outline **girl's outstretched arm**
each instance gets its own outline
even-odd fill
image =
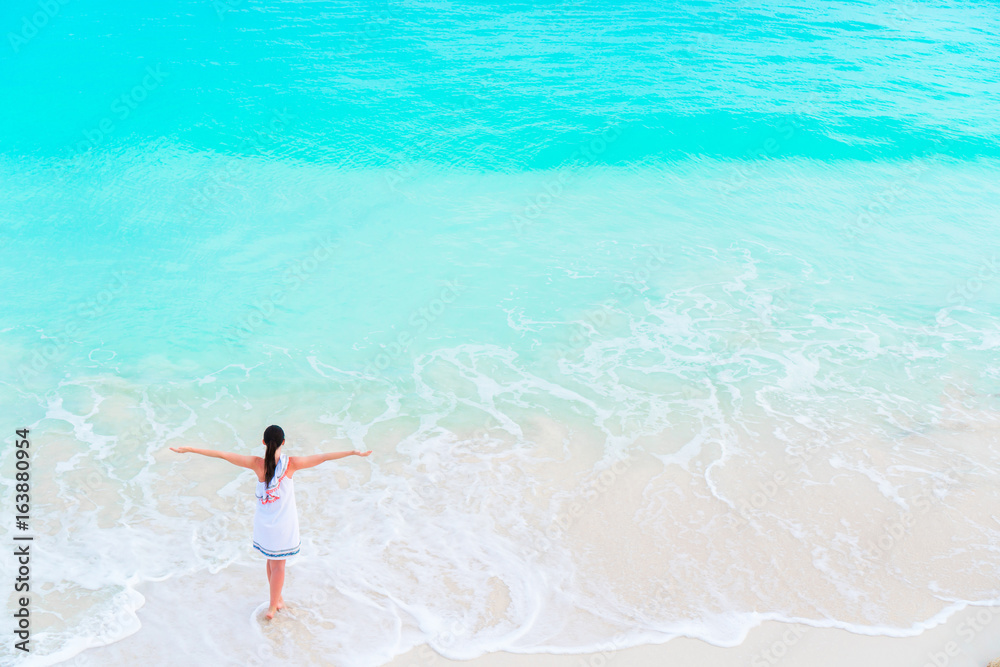
[[[289,470],[291,471],[304,469],[314,467],[326,461],[338,459],[353,455],[364,457],[370,455],[373,451],[360,452],[356,450],[351,451],[333,452],[308,456],[303,456],[289,457]]]
[[[182,446],[183,447],[170,448],[172,451],[180,453],[194,453],[217,458],[223,459],[238,466],[251,469],[255,469],[257,457],[213,450]]]

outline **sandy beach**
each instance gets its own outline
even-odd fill
[[[1000,656],[1000,607],[970,607],[956,613],[945,622],[915,637],[899,638],[859,635],[838,629],[818,628],[797,624],[766,622],[751,631],[741,645],[726,648],[713,646],[698,640],[678,638],[661,645],[636,647],[618,650],[610,646],[606,652],[577,655],[529,655],[497,653],[466,661],[453,661],[439,656],[426,647],[420,647],[388,663],[386,667],[541,667],[603,667],[613,665],[625,667],[731,667],[735,665],[748,665],[752,667],[841,667],[845,665],[860,665],[876,667],[986,667],[991,660]]]
[[[423,644],[380,664],[386,667],[686,667],[731,667],[738,664],[753,667],[841,667],[846,664],[879,667],[984,667],[1000,654],[1000,606],[966,606],[916,636],[896,637],[862,635],[839,629],[766,621],[751,630],[739,644],[729,647],[714,646],[703,641],[680,637],[661,644],[623,648],[609,644],[604,651],[580,654],[518,654],[497,651],[469,660],[449,660]],[[255,568],[232,567],[233,578],[207,574],[190,577],[181,582],[192,592],[187,602],[208,607],[203,614],[193,615],[184,609],[185,600],[176,594],[177,587],[149,584],[138,588],[148,599],[136,613],[144,629],[118,642],[87,650],[64,664],[74,667],[129,664],[157,664],[168,651],[175,659],[199,662],[205,659],[205,645],[219,628],[200,619],[241,616],[254,607],[254,598],[225,587],[226,578],[239,586],[258,575]],[[234,626],[229,631],[245,633],[247,652],[233,658],[246,665],[299,664],[293,643],[283,642],[277,652],[253,644],[262,638],[248,625]],[[304,614],[289,595],[287,618],[279,618],[275,627],[284,632],[296,630],[295,616]],[[307,594],[309,585],[301,581],[291,588],[297,594]],[[337,665],[336,659],[324,664]],[[276,636],[265,629],[268,637]]]

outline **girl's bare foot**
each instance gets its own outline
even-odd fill
[[[285,605],[284,604],[283,598],[279,597],[278,601],[277,602],[276,609],[279,610],[283,609]]]
[[[265,617],[268,620],[272,620],[276,611],[277,611],[277,607],[271,606],[268,611]]]

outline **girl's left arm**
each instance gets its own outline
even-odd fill
[[[216,458],[220,458],[240,467],[254,469],[256,457],[248,455],[243,455],[227,452],[183,446],[182,447],[170,448],[172,451],[180,453],[194,453]]]
[[[366,457],[370,455],[372,451],[361,452],[356,450],[351,451],[333,452],[308,456],[303,456],[289,457],[289,470],[294,471],[314,467],[324,462],[328,461],[335,460],[349,456],[355,456]]]

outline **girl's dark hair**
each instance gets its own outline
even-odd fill
[[[265,429],[263,436],[264,441],[266,445],[265,462],[265,486],[269,486],[272,479],[275,473],[276,463],[274,459],[274,455],[285,439],[283,430],[278,425],[271,425]]]

